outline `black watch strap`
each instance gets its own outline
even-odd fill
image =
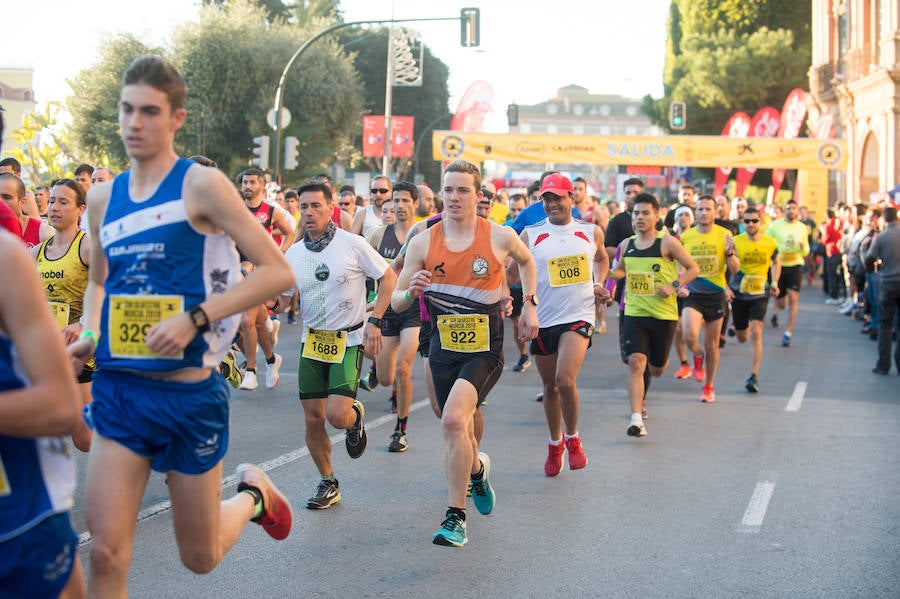
[[[210,329],[210,322],[208,316],[199,304],[189,311],[189,314],[196,329],[201,333],[207,333]]]
[[[380,329],[382,328],[383,324],[383,319],[372,316],[368,317],[368,322],[372,324],[376,327]]]

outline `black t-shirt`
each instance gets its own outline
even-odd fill
[[[732,234],[732,236],[737,236],[740,232],[740,227],[737,221],[731,220],[715,218],[715,224],[723,227],[729,230]]]
[[[634,234],[632,216],[632,212],[621,212],[613,217],[610,221],[604,234],[606,247],[617,247],[620,243]],[[656,225],[656,230],[661,230],[663,225],[662,221],[658,221]]]

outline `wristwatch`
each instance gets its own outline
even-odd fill
[[[380,329],[382,328],[383,324],[383,319],[372,316],[368,317],[368,322],[372,324],[376,327]]]
[[[210,323],[207,315],[200,305],[198,305],[189,311],[189,315],[196,329],[201,333],[207,333],[210,329]]]
[[[536,306],[538,305],[538,300],[535,294],[528,294],[523,297],[523,302],[529,302]]]

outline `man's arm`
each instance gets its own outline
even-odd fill
[[[628,240],[624,240],[619,244],[618,248],[612,248],[613,260],[618,250],[622,250],[619,253],[620,258],[614,262],[613,268],[609,270],[607,276],[614,279],[619,280],[626,276],[625,262],[624,258],[625,246]],[[609,248],[607,245],[607,251]]]
[[[671,236],[665,236],[662,240],[662,251],[663,257],[677,261],[684,269],[679,276],[679,281],[681,286],[685,286],[694,280],[699,274],[699,267],[678,239]]]
[[[610,268],[611,260],[605,246],[605,236],[600,226],[594,225],[594,238],[596,247],[596,251],[594,259],[594,271],[597,275],[594,282],[603,285],[608,275]]]
[[[24,388],[0,393],[0,435],[23,437],[55,436],[68,434],[74,431],[80,417],[80,403],[73,370],[55,322],[49,310],[41,309],[46,300],[36,269],[22,246],[21,239],[0,230],[0,280],[16,282],[0,287],[0,322],[5,333],[11,340],[22,364],[28,383]]]
[[[431,277],[431,272],[425,270],[425,259],[427,255],[429,236],[421,235],[411,239],[408,234],[406,242],[406,254],[402,260],[402,269],[396,283],[391,300],[392,309],[399,314],[410,307],[420,293],[424,291],[430,283]]]
[[[372,312],[372,316],[381,319],[391,302],[392,297],[397,281],[397,276],[391,268],[387,267],[382,275],[378,280],[377,291]],[[382,350],[383,342],[380,328],[367,321],[364,326],[364,351],[367,356],[372,358]]]
[[[383,239],[386,228],[385,224],[379,227],[371,231],[366,239],[370,246],[377,252]]]
[[[536,268],[533,256],[527,247],[515,233],[507,227],[491,224],[492,232],[499,232],[500,248],[518,263],[523,293],[523,297],[536,294],[537,283]],[[519,340],[524,341],[536,338],[539,331],[539,323],[536,313],[536,307],[531,301],[524,301],[521,315],[519,321]]]
[[[293,242],[295,233],[288,222],[286,218],[279,208],[275,205],[272,215],[272,222],[273,228],[278,230],[282,235],[281,251],[285,253]]]
[[[777,285],[780,279],[781,269],[780,255],[776,250],[773,254],[771,259],[771,263],[770,270],[773,284],[770,286],[776,290],[776,294],[778,290]]]
[[[736,253],[734,241],[732,235],[728,233],[725,239],[725,250],[726,266],[729,271],[736,274],[740,269],[740,261]]]
[[[351,216],[342,210],[340,212],[341,228],[349,232],[353,226],[353,220]]]
[[[360,208],[355,212],[350,232],[358,235],[362,235],[363,226],[367,209],[365,208]]]
[[[220,170],[204,168],[190,168],[185,178],[184,198],[189,219],[196,228],[209,232],[222,231],[233,239],[254,265],[254,269],[244,279],[224,293],[209,297],[200,305],[211,322],[262,304],[294,285],[293,274],[281,250],[271,242],[270,236],[255,220],[231,183]],[[196,329],[188,313],[184,312],[154,325],[148,332],[145,342],[148,348],[164,356],[175,356],[194,338]],[[91,214],[91,225],[97,222]]]

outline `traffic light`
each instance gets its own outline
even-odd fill
[[[460,12],[461,32],[461,45],[464,47],[476,47],[480,45],[480,9],[476,7],[462,8]]]
[[[518,125],[518,118],[519,108],[517,104],[509,104],[507,110],[508,126],[512,127]]]
[[[286,171],[295,169],[298,165],[299,151],[298,152],[299,139],[293,136],[289,136],[285,138],[284,151],[284,168]]]
[[[672,101],[670,104],[669,119],[669,127],[673,130],[683,130],[686,126],[686,104],[682,101]]]
[[[251,164],[255,165],[261,170],[266,171],[269,167],[270,138],[266,135],[254,137],[252,141],[256,144],[252,151],[252,153],[255,157],[251,159]]]

